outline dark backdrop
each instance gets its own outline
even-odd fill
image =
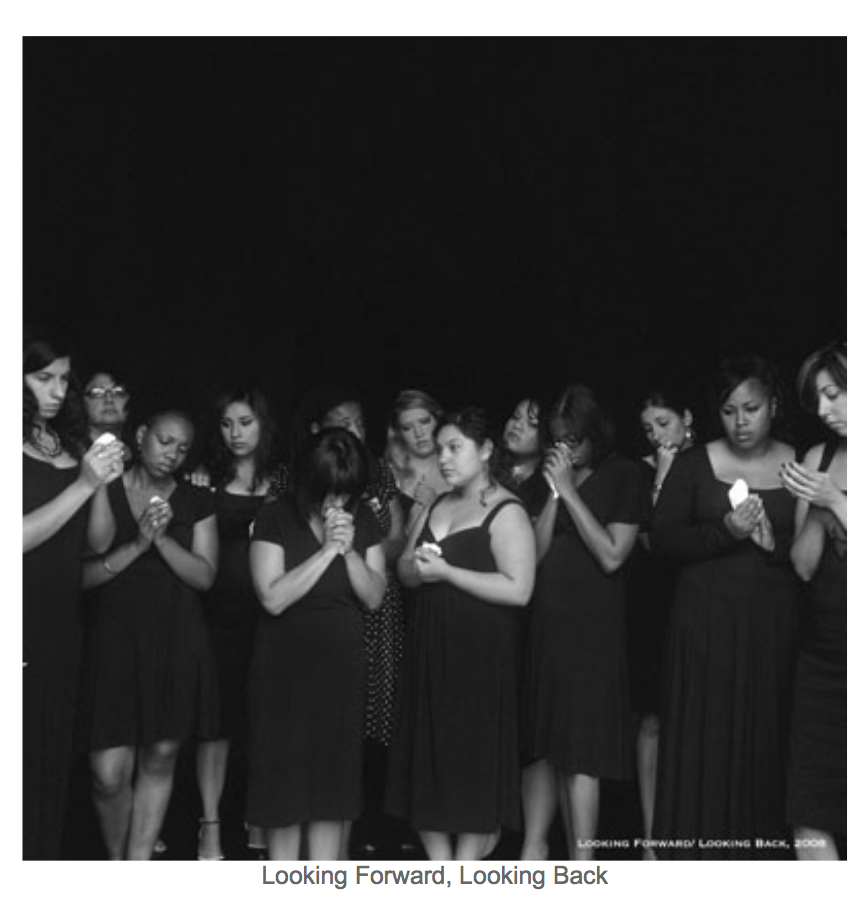
[[[376,436],[395,393],[402,387],[424,387],[449,405],[481,401],[499,418],[527,388],[550,392],[572,379],[588,382],[611,400],[625,434],[632,431],[634,399],[660,376],[681,375],[699,406],[709,369],[724,351],[757,350],[777,359],[789,381],[805,352],[846,332],[846,48],[845,39],[517,39],[37,39],[24,40],[24,318],[71,331],[82,359],[109,354],[129,371],[141,396],[161,394],[201,406],[219,384],[241,376],[260,382],[285,420],[307,386],[333,376],[362,386]]]

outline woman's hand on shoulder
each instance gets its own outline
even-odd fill
[[[192,486],[214,490],[211,483],[211,477],[209,471],[204,466],[200,466],[188,473],[184,477]]]

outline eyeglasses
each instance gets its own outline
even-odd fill
[[[115,386],[110,388],[102,387],[93,387],[85,392],[86,397],[90,398],[103,400],[110,396],[115,399],[122,399],[128,397],[128,392],[126,388],[122,386]]]
[[[585,437],[577,437],[573,435],[567,435],[554,440],[554,445],[557,447],[564,447],[572,451],[578,449],[584,441]]]

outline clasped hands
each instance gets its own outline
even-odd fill
[[[345,556],[352,551],[355,531],[353,516],[338,505],[331,505],[323,508],[324,529],[325,543],[333,545],[337,548],[338,553]]]
[[[152,498],[138,519],[139,531],[139,538],[148,544],[159,541],[165,536],[169,524],[173,516],[173,512],[169,502],[161,498]]]
[[[572,468],[569,447],[558,443],[546,452],[542,468],[543,476],[548,484],[553,496],[559,495],[572,486]]]

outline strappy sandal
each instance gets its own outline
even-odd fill
[[[225,859],[219,841],[217,849],[219,853],[215,856],[210,856],[203,852],[203,837],[208,828],[213,826],[220,827],[220,820],[206,820],[200,817],[199,822],[198,842],[197,859],[201,861],[217,861]]]

